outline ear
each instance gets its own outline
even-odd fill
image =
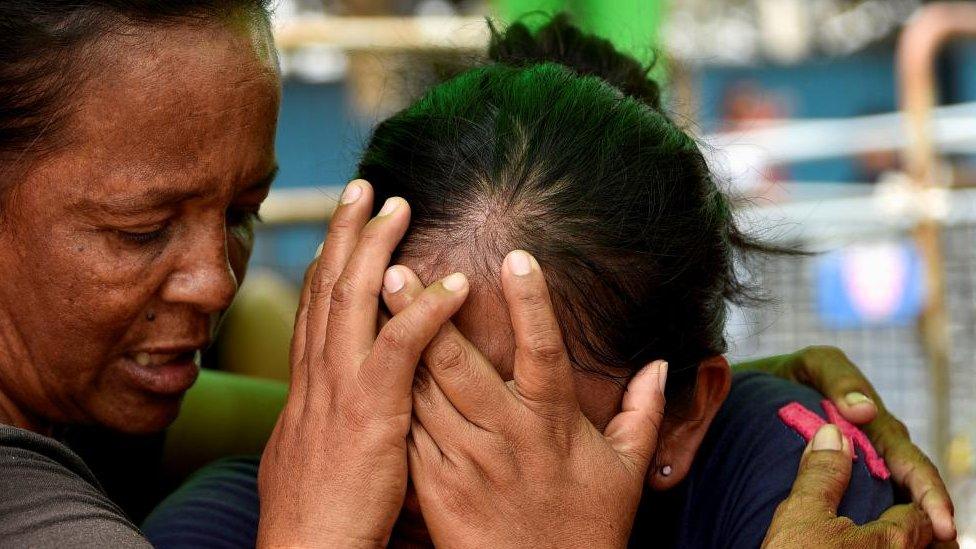
[[[670,417],[665,420],[658,442],[658,447],[647,478],[647,483],[650,488],[656,490],[669,490],[686,478],[699,448],[715,416],[729,393],[731,382],[731,367],[724,356],[713,356],[701,362],[698,371],[695,392],[689,405],[681,417]],[[671,466],[671,473],[667,476],[660,474],[663,466]]]

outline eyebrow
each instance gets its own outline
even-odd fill
[[[76,206],[79,210],[87,213],[96,212],[121,212],[131,215],[136,215],[152,211],[169,204],[174,204],[201,196],[201,192],[167,188],[153,188],[137,196],[113,196],[97,201],[87,198],[80,201]],[[267,173],[243,190],[241,194],[269,188],[279,173],[279,167],[276,163]]]

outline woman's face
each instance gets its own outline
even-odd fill
[[[92,423],[131,433],[160,430],[175,418],[182,396],[197,377],[199,351],[210,344],[219,320],[235,295],[252,248],[252,219],[268,192],[275,168],[273,143],[280,92],[271,39],[266,25],[241,20],[223,24],[177,25],[161,29],[131,28],[99,43],[88,81],[73,96],[77,111],[65,131],[70,141],[60,150],[31,164],[5,200],[0,234],[0,395],[35,422]]]

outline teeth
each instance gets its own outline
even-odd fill
[[[151,362],[151,358],[149,353],[144,352],[140,352],[135,355],[135,361],[142,366],[148,366]]]

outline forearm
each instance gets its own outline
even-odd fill
[[[767,357],[753,359],[731,365],[734,371],[760,371],[775,374],[785,361],[789,359],[791,355],[776,355]]]

